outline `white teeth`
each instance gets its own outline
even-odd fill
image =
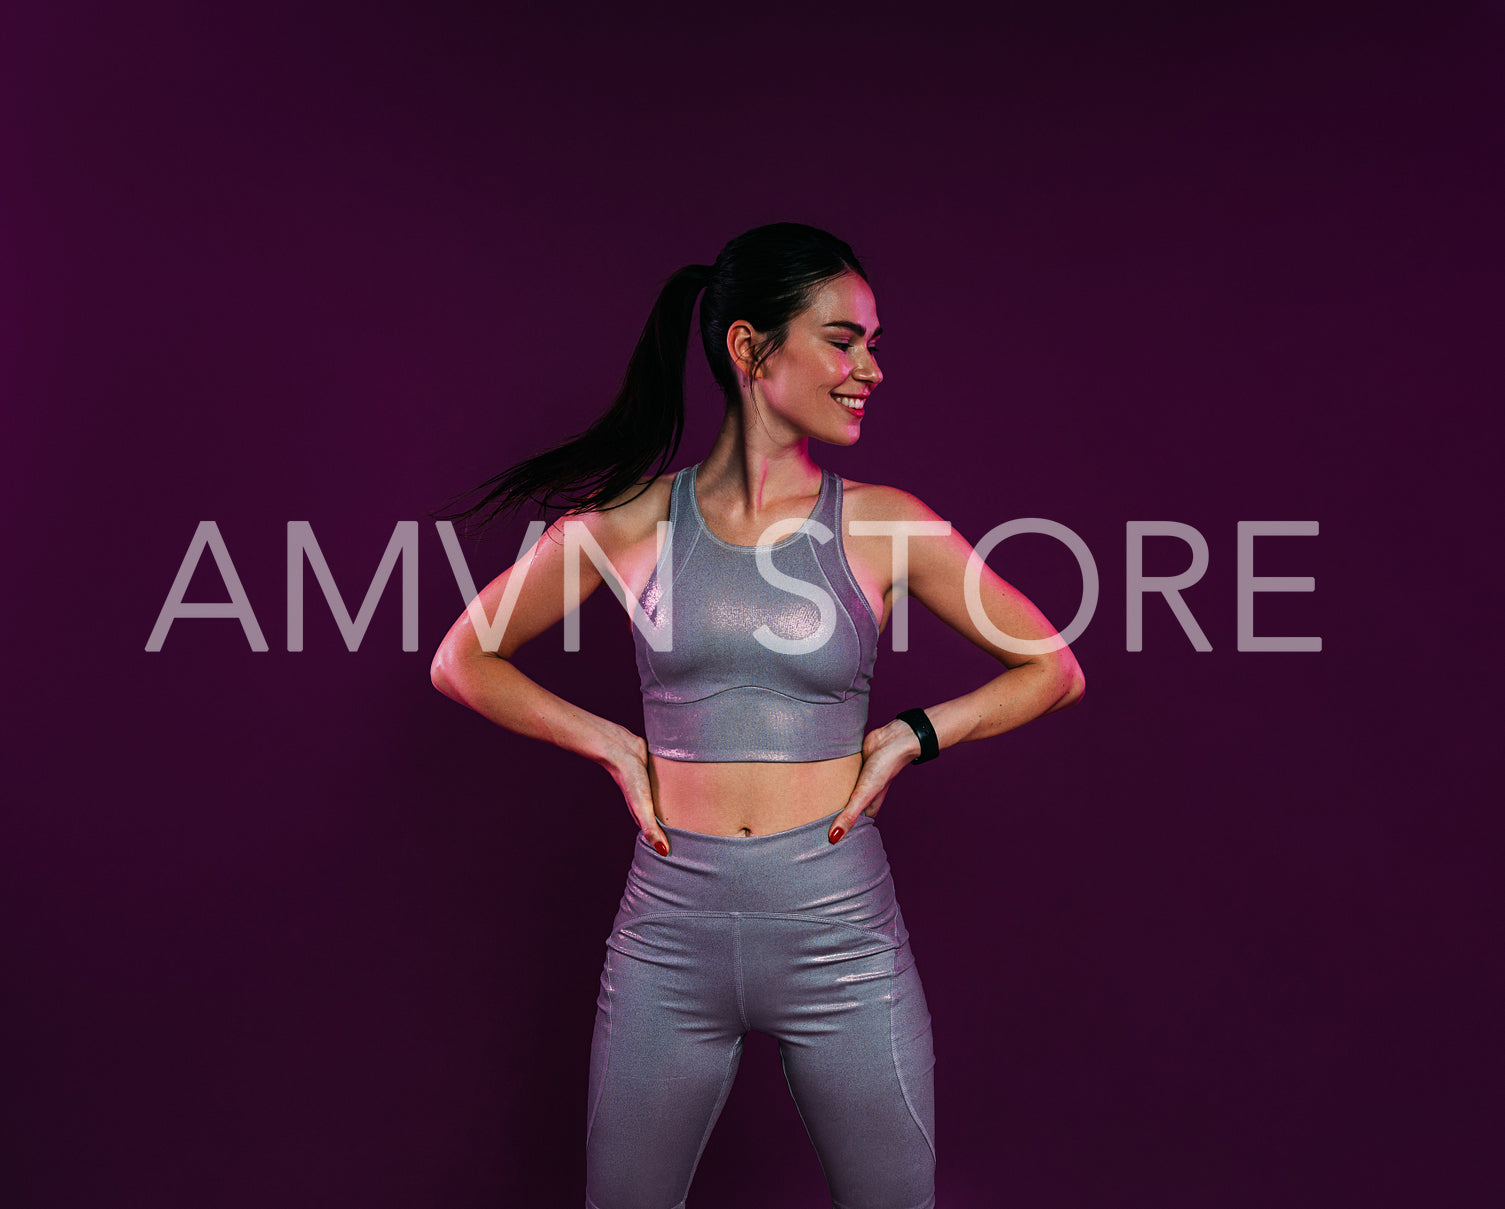
[[[832,395],[839,401],[850,410],[859,411],[864,410],[865,399],[852,399],[847,397],[836,395]]]

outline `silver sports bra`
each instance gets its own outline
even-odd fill
[[[842,544],[842,478],[826,469],[814,511],[791,536],[765,547],[732,545],[711,534],[699,510],[695,486],[698,466],[677,472],[671,494],[670,537],[642,594],[633,631],[643,696],[646,740],[652,754],[675,760],[701,762],[806,762],[845,756],[860,751],[867,721],[869,686],[877,651],[878,623],[847,562]]]

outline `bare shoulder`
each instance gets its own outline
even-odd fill
[[[584,522],[599,542],[620,547],[632,545],[642,541],[652,542],[656,537],[658,521],[668,520],[674,474],[670,473],[640,480],[598,509],[574,514],[561,520],[578,520]]]
[[[845,520],[922,522],[940,520],[938,514],[916,496],[900,488],[888,485],[865,483],[843,478],[843,511]]]

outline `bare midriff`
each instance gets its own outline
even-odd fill
[[[757,762],[719,763],[674,761],[649,754],[649,775],[658,817],[666,826],[707,834],[729,836],[763,835],[786,830],[836,814],[847,804],[862,764],[860,752],[819,762],[785,763]]]

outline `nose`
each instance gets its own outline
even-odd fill
[[[875,388],[883,379],[883,375],[871,350],[864,348],[862,354],[853,370],[853,376]]]

